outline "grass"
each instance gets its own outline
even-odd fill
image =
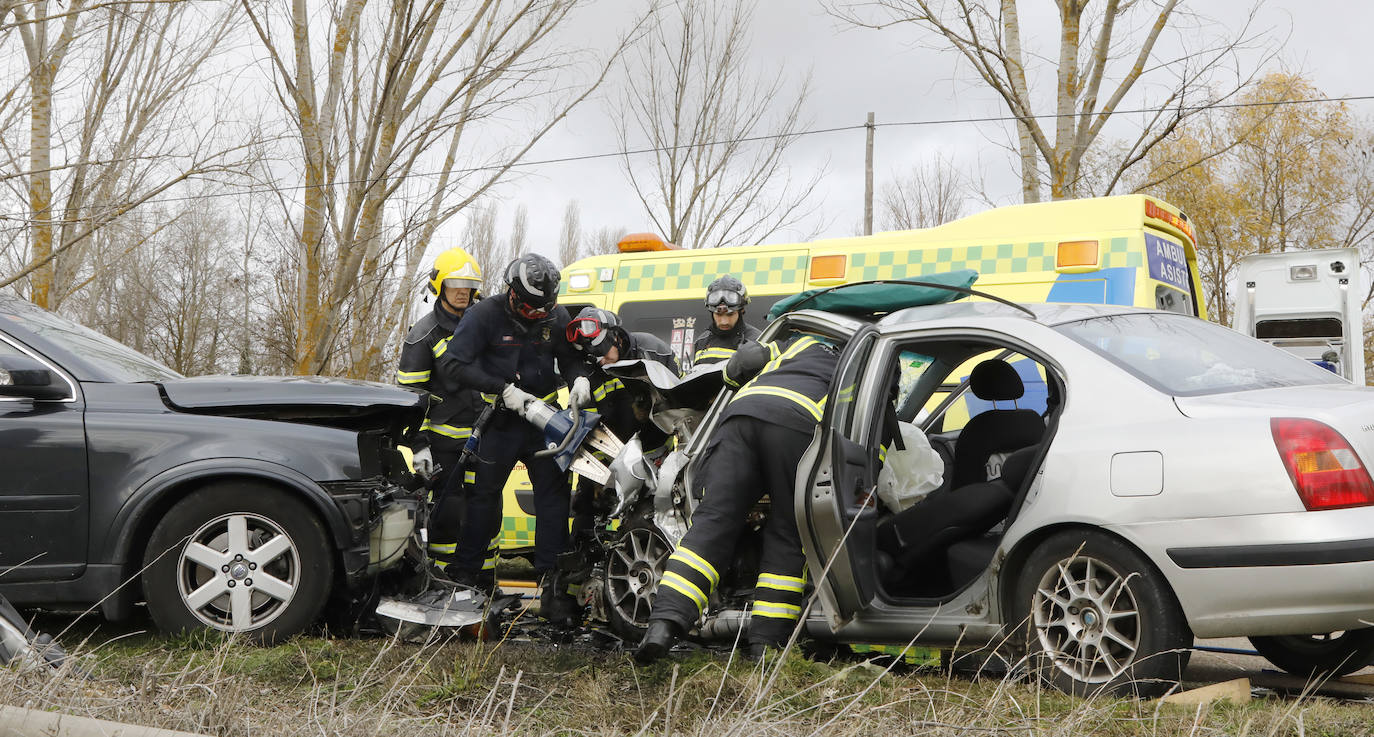
[[[1368,706],[1323,700],[1262,700],[1244,704],[1221,703],[1194,708],[1167,707],[1154,700],[1100,698],[1076,699],[1019,680],[964,680],[931,668],[890,672],[874,662],[813,662],[793,653],[760,667],[717,652],[694,652],[647,667],[635,667],[628,655],[544,642],[473,643],[444,638],[414,645],[387,639],[301,638],[267,649],[207,634],[166,638],[135,632],[111,637],[102,624],[62,636],[66,643],[86,641],[75,649],[92,676],[88,681],[69,671],[0,669],[0,703],[227,737],[267,735],[359,735],[398,736],[518,734],[804,736],[945,735],[1374,735],[1374,714]]]

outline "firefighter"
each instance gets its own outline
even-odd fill
[[[728,274],[719,276],[708,286],[705,305],[711,316],[709,330],[698,337],[694,343],[693,365],[728,360],[743,343],[757,342],[761,331],[743,321],[744,310],[750,301],[745,286],[738,278]]]
[[[693,514],[692,525],[668,562],[656,594],[647,630],[635,656],[643,664],[661,658],[698,620],[733,553],[752,506],[767,492],[771,498],[771,510],[763,531],[763,543],[749,626],[749,654],[754,657],[787,641],[801,614],[805,584],[805,561],[793,511],[794,477],[821,416],[839,356],[829,344],[802,334],[785,346],[756,344],[739,349],[724,366],[727,379],[743,385],[727,405],[701,459],[697,492],[703,500]]]
[[[522,419],[533,401],[553,402],[561,385],[559,373],[571,382],[571,394],[578,404],[590,404],[591,392],[584,365],[565,337],[569,313],[556,303],[560,277],[557,267],[545,257],[530,253],[513,260],[504,271],[505,293],[477,303],[459,324],[438,366],[444,375],[480,391],[502,405],[483,432],[476,454],[474,482],[467,494],[467,509],[452,566],[454,580],[492,592],[502,519],[502,490],[516,461],[524,462],[533,486],[536,521],[534,567],[541,586],[540,610],[543,617],[559,624],[574,624],[578,608],[575,601],[553,584],[557,556],[566,548],[570,499],[570,479],[551,458],[535,458],[534,453],[543,449],[543,432]]]
[[[649,420],[650,400],[646,392],[642,392],[605,372],[603,367],[621,360],[654,360],[677,374],[680,368],[667,343],[652,334],[626,331],[615,312],[587,306],[568,324],[567,338],[586,358],[594,405],[586,408],[595,410],[601,417],[601,424],[623,441],[638,434],[644,455],[651,459],[667,452],[670,436]],[[582,479],[573,503],[575,532],[590,529],[598,488],[594,481]]]
[[[450,479],[449,475],[457,469],[460,454],[483,403],[478,392],[450,380],[445,380],[434,371],[436,361],[445,353],[459,322],[467,310],[480,298],[481,268],[464,249],[454,248],[443,252],[436,258],[427,283],[428,294],[435,298],[433,309],[414,323],[406,334],[397,370],[398,384],[429,391],[434,397],[423,423],[410,441],[416,474],[432,481],[432,485],[439,493],[432,498],[435,505],[430,515],[427,534],[429,555],[438,569],[443,570],[452,562],[461,522],[461,494],[452,490],[463,479]]]

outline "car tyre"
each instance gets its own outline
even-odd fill
[[[195,491],[173,505],[157,524],[144,553],[143,587],[149,611],[158,628],[169,633],[207,629],[240,634],[263,644],[273,644],[299,633],[315,621],[328,598],[333,578],[333,550],[321,521],[302,500],[278,490],[253,483],[222,482]]]
[[[1147,696],[1160,695],[1179,681],[1189,658],[1193,638],[1174,595],[1160,573],[1142,555],[1122,541],[1096,531],[1076,530],[1058,533],[1043,542],[1030,554],[1017,583],[1013,624],[1025,633],[1023,643],[1031,672],[1062,691],[1084,697],[1101,691]]]
[[[1337,678],[1361,670],[1374,660],[1374,628],[1363,628],[1344,632],[1307,635],[1273,636],[1256,636],[1248,638],[1257,651],[1277,667],[1291,674],[1308,679],[1317,678]]]
[[[666,538],[653,522],[641,515],[633,515],[633,521],[622,528],[622,545],[612,549],[606,566],[605,604],[607,623],[616,634],[628,643],[636,644],[640,641],[647,626],[649,613],[660,581],[672,550]]]

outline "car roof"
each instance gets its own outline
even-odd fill
[[[907,308],[884,316],[877,323],[883,326],[897,326],[937,320],[957,320],[974,321],[982,319],[1017,317],[1024,319],[1031,319],[1029,315],[1018,307],[1033,313],[1035,321],[1050,326],[1081,320],[1112,315],[1137,314],[1158,314],[1157,310],[1107,305],[1053,303],[1025,304],[1015,306],[989,301],[960,301],[942,304]]]

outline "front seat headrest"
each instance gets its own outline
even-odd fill
[[[969,385],[974,395],[986,401],[1006,401],[1020,399],[1024,393],[1024,385],[1016,370],[1006,361],[999,359],[988,359],[978,364],[970,374]]]

